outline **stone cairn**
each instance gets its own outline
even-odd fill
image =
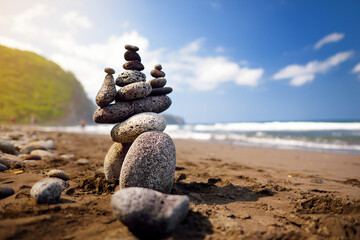
[[[127,62],[123,65],[124,71],[114,80],[113,75],[115,71],[111,68],[105,68],[106,75],[103,84],[96,97],[96,102],[99,107],[93,115],[93,120],[97,123],[116,123],[111,132],[111,137],[114,142],[106,154],[104,161],[104,171],[106,179],[119,179],[120,190],[115,193],[112,198],[112,208],[115,215],[125,224],[133,230],[147,231],[159,233],[167,233],[173,230],[186,216],[189,206],[189,199],[185,196],[168,195],[173,185],[176,163],[176,153],[175,146],[170,136],[163,132],[166,127],[166,121],[164,117],[158,114],[169,108],[172,102],[167,95],[172,92],[172,88],[164,87],[166,83],[165,75],[160,64],[156,64],[150,75],[155,77],[147,83],[145,74],[141,72],[144,68],[138,53],[139,48],[132,45],[125,45],[126,50],[124,57]],[[145,220],[138,216],[140,208],[146,216]],[[117,92],[115,84],[121,88]],[[143,198],[133,198],[137,195]],[[167,228],[163,228],[166,222]],[[128,212],[134,210],[133,214]]]

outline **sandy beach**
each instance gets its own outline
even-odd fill
[[[245,147],[219,143],[184,140],[175,140],[177,155],[176,171],[172,194],[183,194],[188,196],[191,202],[189,214],[177,229],[164,239],[360,239],[360,156],[317,152]],[[6,171],[0,173],[0,185],[11,186],[15,191],[14,195],[0,200],[0,239],[136,239],[137,237],[124,225],[113,216],[110,206],[111,194],[118,189],[118,180],[105,180],[102,170],[104,157],[112,142],[110,136],[49,132],[36,132],[39,139],[54,138],[56,149],[51,151],[58,156],[62,154],[75,154],[75,160],[66,161],[59,158],[45,159],[25,164],[21,173]],[[60,169],[68,173],[70,187],[63,192],[59,204],[38,204],[30,197],[30,190],[34,183],[46,176],[46,172],[52,169]],[[81,165],[75,161],[80,158],[88,159],[90,163]]]

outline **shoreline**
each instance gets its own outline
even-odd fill
[[[174,140],[177,152],[177,163],[172,194],[187,195],[191,200],[189,215],[167,239],[278,239],[338,238],[356,239],[360,237],[360,157],[355,155],[322,153],[292,150],[283,150],[253,147],[244,147],[227,144],[189,140]],[[74,154],[74,160],[64,161],[58,158],[52,159],[43,159],[26,165],[20,174],[5,172],[0,173],[0,184],[13,187],[15,194],[0,201],[0,235],[4,239],[26,239],[30,238],[45,239],[55,236],[56,239],[115,239],[119,238],[137,239],[127,228],[113,216],[110,206],[111,194],[119,188],[114,182],[106,181],[101,174],[104,156],[112,143],[110,135],[99,135],[35,131],[40,140],[49,137],[55,140],[56,149],[51,151],[56,154]],[[32,185],[37,181],[44,178],[49,169],[60,169],[68,173],[70,187],[62,193],[61,202],[54,204],[36,204],[29,194]],[[89,164],[81,165],[77,164],[78,158],[85,158],[89,160]]]

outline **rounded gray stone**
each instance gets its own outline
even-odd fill
[[[151,132],[146,132],[137,137],[131,146],[126,156],[121,170],[120,179],[120,189],[131,187],[140,187],[152,189],[165,193],[170,193],[174,179],[176,160],[176,153],[175,146],[171,138],[166,133],[155,131]]]
[[[105,107],[115,100],[116,93],[116,89],[113,76],[111,74],[107,74],[105,77],[104,81],[96,97],[96,104],[101,107]]]
[[[112,68],[111,68],[108,67],[104,69],[105,73],[112,74],[116,73],[114,72],[116,71]]]
[[[153,67],[156,69],[160,71],[162,70],[162,65],[161,64],[157,64]]]
[[[62,179],[66,181],[69,179],[67,175],[64,171],[56,169],[51,169],[53,170],[50,170],[47,174],[48,177],[58,178]]]
[[[133,142],[139,135],[145,132],[152,131],[164,131],[166,127],[166,121],[164,117],[158,114],[150,112],[146,112],[144,113],[140,113],[133,116],[121,123],[114,126],[111,131],[111,137],[114,142],[127,143]]]
[[[152,87],[153,88],[160,88],[165,86],[167,82],[165,78],[161,77],[160,78],[156,78],[149,81],[149,83]]]
[[[17,152],[15,147],[14,144],[8,141],[0,139],[0,151],[5,152],[3,153],[14,154]]]
[[[2,172],[6,170],[9,170],[7,169],[9,168],[4,165],[0,163],[0,172]]]
[[[149,189],[134,187],[119,190],[114,193],[111,200],[111,205],[113,213],[119,220],[129,227],[132,231],[142,233],[163,234],[167,234],[171,232],[184,220],[188,213],[189,207],[189,198],[186,196],[165,194]]]
[[[139,50],[140,49],[136,46],[128,44],[127,44],[124,46],[126,50],[132,51],[136,51],[135,52]]]
[[[108,179],[119,179],[120,174],[122,165],[125,158],[127,152],[131,145],[131,143],[126,143],[122,144],[116,142],[112,144],[105,157],[104,162],[104,168],[105,178]]]
[[[116,103],[103,108],[98,108],[95,112],[93,116],[94,122],[99,123],[118,123],[123,121],[136,114],[144,112],[151,112],[160,113],[164,111],[170,107],[171,103],[171,99],[167,96],[163,95],[164,96],[153,96],[140,99],[123,102],[116,102]]]
[[[61,195],[62,189],[61,185],[56,179],[50,178],[45,178],[35,183],[33,187],[31,188],[30,195],[39,203],[49,203],[58,201]]]
[[[151,93],[148,95],[152,96],[156,96],[165,95],[170,93],[174,90],[170,87],[163,87],[161,88],[156,88],[152,89]]]
[[[54,177],[52,177],[48,179],[53,179],[53,180],[58,182],[60,184],[62,191],[67,190],[65,189],[69,188],[70,184],[66,181],[62,179]]]
[[[115,101],[124,101],[138,99],[143,98],[149,95],[152,89],[152,88],[149,83],[143,82],[136,82],[138,83],[133,83],[121,88],[117,93]]]
[[[10,196],[14,194],[14,189],[8,186],[0,186],[0,199],[2,199]]]
[[[137,70],[127,70],[119,74],[115,82],[117,86],[123,87],[129,84],[137,82],[145,82],[146,78],[146,75],[143,73]]]

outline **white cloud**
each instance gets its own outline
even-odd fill
[[[74,11],[68,12],[60,19],[54,19],[53,15],[63,16],[59,9],[52,9],[44,5],[38,5],[18,14],[14,19],[13,32],[20,36],[17,45],[26,44],[22,42],[30,40],[41,43],[42,49],[50,50],[46,54],[65,69],[73,72],[83,85],[90,98],[94,98],[101,85],[105,75],[103,71],[104,67],[113,67],[118,74],[123,71],[122,66],[125,61],[123,57],[125,43],[137,45],[145,68],[144,72],[151,80],[150,72],[155,64],[161,63],[168,79],[168,85],[180,90],[181,89],[199,91],[205,91],[220,88],[223,83],[232,82],[238,85],[249,86],[257,86],[264,72],[263,68],[255,68],[245,67],[223,56],[203,56],[202,45],[205,39],[199,38],[178,49],[170,50],[162,48],[156,49],[151,49],[149,40],[136,31],[127,31],[119,35],[108,36],[105,41],[96,43],[82,43],[72,33],[70,23],[77,24],[85,30],[92,25]],[[27,50],[37,50],[30,45],[26,45]],[[54,26],[62,26],[54,29]],[[66,29],[61,31],[58,29]]]
[[[1,36],[0,37],[0,44],[3,45],[13,48],[20,49],[18,50],[23,50],[35,52],[39,54],[42,54],[42,51],[39,49],[30,44],[25,42],[19,41],[9,38]]]
[[[315,79],[315,74],[320,73],[325,73],[332,68],[336,66],[350,58],[354,51],[347,51],[345,52],[340,52],[330,57],[324,61],[320,62],[315,60],[310,62],[305,65],[295,65],[297,64],[287,66],[276,73],[273,77],[276,80],[287,79],[291,79],[290,84],[294,86],[300,86]]]
[[[215,50],[216,53],[224,53],[225,52],[225,48],[222,46],[218,46]]]
[[[342,33],[335,33],[337,32],[330,34],[326,36],[321,39],[314,45],[314,49],[317,50],[319,49],[326,44],[337,42],[343,39],[346,36]]]
[[[360,63],[359,63],[353,68],[352,73],[360,73]]]
[[[74,26],[74,25],[82,28],[89,29],[92,25],[91,21],[86,17],[85,16],[81,16],[77,11],[70,11],[61,17],[61,20],[66,24],[69,26]]]

